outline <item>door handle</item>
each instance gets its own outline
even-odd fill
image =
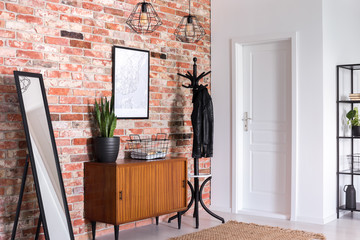
[[[243,120],[244,125],[243,125],[245,133],[246,132],[248,131],[248,120],[250,120],[253,118],[248,117],[248,112],[244,112],[242,122]]]
[[[121,201],[123,196],[122,195],[122,191],[120,191],[119,194],[119,198]]]

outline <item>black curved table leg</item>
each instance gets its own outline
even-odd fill
[[[190,188],[191,192],[191,200],[188,205],[187,209],[184,211],[180,212],[181,214],[182,215],[186,213],[191,207],[194,202],[195,194],[194,195],[194,190],[193,186],[192,186],[190,181],[187,181],[188,184]],[[179,217],[177,216],[179,215],[175,215],[173,216],[168,219],[168,223],[169,223],[173,220]]]
[[[221,223],[225,223],[225,222],[224,218],[221,217],[214,213],[210,210],[207,208],[202,199],[202,192],[204,187],[207,182],[211,180],[212,177],[211,176],[207,178],[202,184],[200,188],[200,192],[199,193],[200,197],[199,199],[202,206],[205,211],[209,214],[215,218],[216,218],[221,221],[223,222]]]
[[[191,195],[191,200],[188,205],[187,209],[184,211],[180,212],[180,216],[187,212],[191,207],[195,202],[195,204],[193,216],[195,218],[196,222],[195,221],[196,226],[194,227],[198,228],[199,226],[199,214],[198,203],[200,202],[201,205],[205,211],[213,217],[219,220],[223,223],[225,223],[225,219],[221,217],[214,213],[209,209],[207,207],[203,201],[202,197],[202,193],[205,186],[207,182],[209,182],[212,178],[212,176],[209,176],[201,185],[199,190],[199,178],[197,177],[194,178],[194,188],[189,180],[188,182],[187,180],[189,187],[190,187],[192,196]],[[169,218],[168,223],[177,218],[179,219],[179,212],[178,214],[173,216]]]
[[[195,195],[195,191],[190,181],[188,181],[188,184],[190,188],[191,192],[191,200],[186,210],[184,211],[183,211],[182,215],[183,214],[189,210],[194,202]]]
[[[177,213],[178,223],[178,229],[181,229],[181,219],[182,213],[180,212]]]

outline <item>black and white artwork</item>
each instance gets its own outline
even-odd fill
[[[122,47],[114,46],[113,51],[113,82],[114,104],[115,115],[119,118],[126,119],[147,119],[149,116],[149,51]]]

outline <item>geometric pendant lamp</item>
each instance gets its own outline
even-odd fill
[[[144,2],[137,3],[135,7],[126,22],[132,30],[138,33],[151,33],[157,29],[162,23],[161,19],[160,18],[153,7],[151,3],[148,3],[144,1]]]
[[[190,0],[189,1],[189,15],[183,17],[175,31],[175,35],[177,40],[184,42],[190,43],[197,42],[205,35],[205,31],[203,27],[201,25],[196,17],[196,16],[190,14]]]

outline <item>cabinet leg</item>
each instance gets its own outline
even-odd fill
[[[118,240],[119,234],[119,225],[114,225],[115,236],[115,240]]]
[[[92,239],[95,240],[96,232],[96,221],[91,221],[92,231]]]
[[[177,213],[178,223],[178,229],[181,229],[181,219],[182,213],[180,212]]]
[[[156,216],[156,225],[160,224],[159,223],[159,216]]]

